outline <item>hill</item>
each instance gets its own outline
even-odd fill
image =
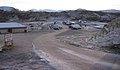
[[[16,9],[13,7],[6,6],[2,6],[1,5],[0,10],[7,11],[11,11]]]
[[[20,11],[14,8],[10,7],[1,7],[3,8],[0,8],[4,10],[0,10],[0,22],[13,21],[46,21],[51,19],[55,20],[53,19],[68,20],[66,19],[73,20],[82,20],[93,21],[108,22],[109,22],[114,19],[120,16],[120,13],[108,13],[97,11],[92,11],[80,9],[74,10],[70,10],[58,12],[59,11],[54,12],[50,12],[49,10],[49,12],[43,11],[30,11],[32,10],[28,11]],[[7,10],[9,11],[6,11]]]
[[[40,10],[35,9],[32,9],[28,11],[35,12],[62,12],[64,10],[58,10],[46,9],[38,9]]]
[[[106,48],[115,52],[120,53],[120,17],[119,17],[115,19],[110,22],[106,25],[105,25],[103,29],[102,28],[100,32],[98,32],[98,35],[97,33],[94,40],[94,44],[98,45],[97,46]]]
[[[108,10],[101,10],[102,12],[113,13],[120,13],[120,10],[112,9]]]

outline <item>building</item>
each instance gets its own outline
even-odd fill
[[[12,34],[14,33],[27,32],[27,26],[23,25],[19,23],[13,22],[9,22],[11,23],[0,23],[0,34],[4,34],[4,44],[2,44],[4,45],[0,44],[0,52],[3,48],[7,47],[8,48],[13,45],[13,39]]]
[[[13,33],[26,32],[27,32],[27,26],[23,25],[19,23],[14,22],[11,22],[7,23],[0,23],[0,34]]]

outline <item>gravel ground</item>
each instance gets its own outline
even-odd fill
[[[46,34],[39,37],[34,40],[35,49],[41,54],[42,52],[43,57],[51,63],[51,65],[52,65],[58,70],[120,70],[120,64],[119,59],[120,61],[120,56],[118,55],[107,53],[103,53],[105,52],[91,50],[83,48],[75,47],[71,45],[61,42],[57,39],[56,40],[56,35],[58,35],[60,33],[66,33],[66,29],[64,30],[65,29],[58,31],[56,31],[53,33]],[[83,32],[85,32],[84,30]]]
[[[32,43],[33,39],[41,35],[50,32],[48,31],[49,32],[43,31],[39,31],[41,32],[24,33],[16,34],[13,35],[14,41],[14,47],[11,49],[0,53],[0,70],[56,70],[48,64],[48,62],[41,58],[36,55],[33,51],[32,47]],[[3,37],[1,34],[0,38],[1,42],[3,40],[2,36]]]
[[[77,47],[89,48],[93,48],[87,45],[89,44],[87,42],[98,32],[96,31],[100,31],[98,29],[94,30],[96,29],[88,29],[90,30],[85,29],[81,29],[79,30],[69,30],[65,32],[61,33],[57,35],[56,34],[56,38],[62,42],[69,43],[67,44],[73,45]]]
[[[116,54],[120,55],[119,48],[113,47],[112,46],[108,48],[107,46],[105,47],[100,47],[100,45],[104,45],[108,44],[109,45],[113,43],[111,42],[115,43],[119,43],[119,42],[118,38],[119,39],[118,35],[119,37],[119,32],[118,33],[119,30],[118,28],[118,31],[117,31],[113,33],[113,32],[109,35],[105,36],[105,38],[103,37],[99,38],[99,36],[97,40],[94,41],[96,42],[92,41],[92,40],[96,34],[98,32],[99,32],[100,29],[81,29],[79,30],[68,30],[65,32],[61,33],[57,35],[56,34],[56,38],[61,42],[64,42],[71,45],[78,47],[85,48],[93,50],[105,52],[109,53]]]

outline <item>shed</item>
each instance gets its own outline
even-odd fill
[[[13,39],[12,34],[15,32],[12,32],[16,29],[17,31],[17,29],[21,29],[26,30],[27,28],[28,27],[19,23],[14,22],[10,22],[8,23],[0,23],[0,29],[0,33],[3,34],[4,34],[4,46],[9,46],[13,45]],[[2,29],[3,31],[3,33],[1,31]],[[17,33],[19,33],[18,31]]]
[[[3,33],[13,33],[14,30],[23,29],[25,30],[27,27],[26,26],[19,23],[14,22],[11,22],[7,23],[0,23],[0,32]]]

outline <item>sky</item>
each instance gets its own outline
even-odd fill
[[[115,9],[120,10],[120,0],[0,0],[0,6],[9,6],[14,7],[18,9],[28,11],[26,10],[35,9],[46,9],[61,10],[74,10],[79,8],[83,9],[92,10],[102,10],[111,9]]]

